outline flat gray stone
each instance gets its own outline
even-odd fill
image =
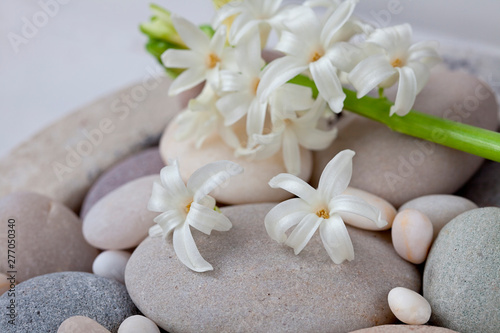
[[[462,333],[497,333],[500,325],[500,208],[491,207],[472,210],[459,215],[445,226],[440,232],[431,249],[425,266],[424,275],[423,295],[429,302],[432,308],[431,323],[458,331]]]
[[[373,232],[347,227],[354,246],[356,259],[338,266],[332,262],[322,244],[319,235],[315,235],[299,256],[295,256],[291,248],[280,245],[268,236],[264,226],[264,216],[275,204],[258,204],[227,207],[221,210],[233,222],[233,228],[227,232],[214,232],[209,237],[193,229],[194,239],[202,256],[215,267],[213,272],[195,273],[184,266],[177,258],[173,250],[171,238],[147,238],[134,252],[127,266],[125,276],[126,285],[131,297],[142,313],[167,331],[173,332],[343,332],[383,324],[392,323],[396,320],[387,303],[387,294],[393,287],[402,286],[415,290],[420,290],[421,278],[416,266],[401,259],[393,249],[388,232]]]
[[[5,313],[0,321],[0,331],[6,333],[33,332],[56,333],[60,325],[67,319],[74,316],[85,316],[95,321],[113,333],[116,333],[122,321],[126,318],[139,313],[128,295],[125,286],[118,282],[88,273],[72,272],[63,272],[44,275],[28,280],[16,286],[16,297],[12,298],[6,293],[0,297],[0,305],[4,313],[13,298],[15,300],[17,315],[14,326],[8,323]]]

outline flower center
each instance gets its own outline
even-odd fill
[[[257,90],[260,83],[260,79],[258,78],[254,78],[251,84],[251,89],[252,93],[256,96],[257,94]]]
[[[391,65],[394,67],[402,67],[403,65],[403,61],[401,59],[397,58],[391,62]]]
[[[206,64],[209,69],[213,69],[220,61],[220,59],[216,54],[212,53],[210,53],[207,58],[206,60]]]
[[[309,62],[315,62],[321,58],[325,53],[323,49],[316,49],[311,55],[309,60],[311,61]]]
[[[193,202],[190,202],[187,206],[186,204],[185,210],[186,214],[189,213],[191,206]]]
[[[322,210],[318,210],[316,213],[317,216],[324,219],[328,219],[330,218],[329,213],[324,209],[320,209]]]

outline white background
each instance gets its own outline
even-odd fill
[[[0,157],[16,145],[63,116],[103,96],[141,80],[148,75],[146,68],[157,66],[156,61],[144,51],[145,38],[138,30],[138,23],[149,19],[149,0],[0,0]],[[361,0],[356,13],[380,27],[405,22],[411,23],[418,38],[431,38],[445,44],[455,44],[464,49],[482,52],[500,57],[500,2],[495,0]],[[158,0],[157,3],[199,24],[208,22],[213,12],[211,0]],[[9,35],[16,34],[22,37],[28,21],[44,18],[39,13],[43,11],[41,3],[59,2],[57,12],[31,34],[24,44],[18,45],[17,53],[9,40]],[[294,4],[302,1],[290,0]]]

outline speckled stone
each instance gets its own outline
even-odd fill
[[[67,319],[62,323],[56,333],[109,333],[111,332],[95,321],[87,317],[83,316],[74,316]]]
[[[387,293],[396,286],[404,286],[413,290],[419,290],[421,277],[416,267],[400,258],[393,249],[388,232],[374,232],[348,227],[354,247],[356,259],[338,266],[332,262],[322,244],[319,235],[315,235],[299,256],[295,256],[291,248],[280,245],[267,235],[264,225],[264,216],[275,204],[260,204],[226,207],[221,210],[233,222],[233,228],[227,232],[214,232],[209,236],[193,231],[195,241],[202,256],[215,267],[213,272],[195,273],[184,266],[176,257],[170,238],[147,238],[134,252],[127,266],[125,275],[126,285],[131,297],[143,314],[170,332],[342,332],[396,321],[387,304]]]
[[[384,125],[360,116],[346,113],[339,123],[338,137],[327,150],[314,153],[314,166],[312,183],[316,184],[325,165],[339,152],[345,149],[353,149],[356,153],[353,162],[353,175],[350,185],[382,197],[397,207],[414,198],[435,193],[450,194],[458,190],[479,168],[484,159],[466,153],[395,132]],[[495,131],[498,126],[498,107],[493,92],[479,79],[463,72],[453,72],[441,66],[433,69],[429,82],[415,100],[414,109],[423,112]],[[437,141],[445,140],[444,135],[436,131],[434,136]],[[388,91],[389,99],[395,94]]]
[[[500,163],[487,160],[484,163],[476,174],[459,190],[458,194],[471,200],[481,207],[493,206],[500,207]]]
[[[65,272],[44,275],[31,279],[20,284],[16,287],[16,307],[17,315],[15,328],[4,320],[0,320],[0,332],[8,333],[27,332],[33,332],[56,333],[62,322],[68,318],[75,316],[85,316],[94,320],[113,333],[116,333],[120,324],[125,318],[137,314],[137,309],[129,297],[125,286],[115,281],[87,273],[75,272]],[[0,297],[0,307],[5,310],[11,299],[5,294]]]
[[[399,212],[406,209],[415,209],[421,212],[427,216],[433,225],[433,239],[435,239],[442,228],[452,219],[466,211],[474,209],[479,207],[474,202],[462,197],[454,195],[449,195],[440,194],[436,195],[429,195],[416,198],[406,203],[399,208]]]
[[[445,328],[432,326],[422,325],[383,325],[359,330],[357,330],[349,333],[458,333],[458,332]]]
[[[64,271],[91,271],[93,261],[99,252],[86,242],[82,233],[82,223],[78,216],[62,204],[36,193],[18,192],[7,196],[0,201],[0,243],[5,245],[0,247],[0,272],[6,272],[11,270],[16,270],[16,281],[21,282],[36,276],[49,273]],[[15,246],[14,251],[15,263],[8,262],[8,233],[12,231],[7,222],[11,218],[15,220],[14,226],[15,232]],[[10,264],[14,265],[13,269]]]
[[[431,249],[425,266],[424,275],[423,295],[429,302],[432,308],[432,314],[430,322],[436,325],[450,328],[463,333],[497,333],[500,326],[500,291],[499,287],[500,275],[500,208],[490,207],[468,211],[458,216],[448,223],[440,232]]]
[[[81,218],[84,219],[90,208],[104,196],[117,188],[131,181],[144,176],[159,174],[164,165],[159,153],[158,147],[154,147],[145,150],[133,155],[118,163],[103,173],[92,186],[85,197],[80,213]]]

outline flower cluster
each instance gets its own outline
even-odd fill
[[[350,84],[357,90],[358,99],[376,88],[386,88],[398,83],[398,91],[395,103],[389,113],[403,116],[409,112],[417,95],[428,80],[430,68],[440,60],[433,44],[428,42],[411,44],[411,27],[407,25],[376,29],[352,15],[358,0],[307,0],[301,5],[282,6],[282,0],[243,0],[226,3],[218,10],[212,22],[212,33],[207,33],[181,17],[162,14],[164,24],[177,32],[172,42],[182,46],[169,49],[160,56],[167,69],[183,71],[172,83],[169,93],[175,95],[205,82],[203,91],[177,120],[180,125],[177,138],[194,138],[199,148],[207,137],[216,132],[234,150],[236,156],[264,159],[282,151],[287,172],[297,175],[300,170],[300,147],[312,150],[325,149],[336,137],[336,130],[320,126],[332,109],[336,114],[342,111],[345,97],[342,84]],[[284,54],[266,64],[261,56],[271,31],[280,39],[274,49]],[[292,82],[300,74],[313,80],[318,91]],[[322,14],[316,14],[315,7],[323,7]]]

